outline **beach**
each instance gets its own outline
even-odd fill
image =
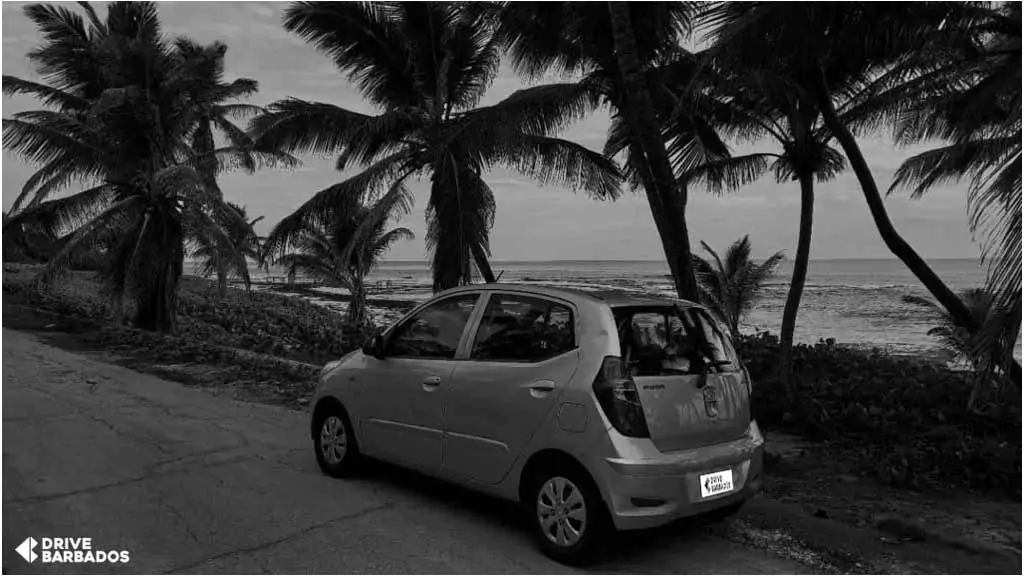
[[[866,349],[876,348],[895,354],[936,354],[937,340],[926,333],[938,323],[930,310],[902,301],[905,295],[930,296],[925,289],[902,263],[893,259],[837,259],[833,260],[815,260],[810,263],[795,334],[795,341],[812,344],[822,339],[834,339],[837,344]],[[581,289],[614,288],[673,297],[674,291],[667,267],[662,261],[494,261],[492,265],[501,282],[554,284]],[[386,325],[398,319],[409,307],[431,296],[431,275],[426,261],[385,261],[369,276],[371,313],[376,325]],[[778,332],[789,285],[792,263],[785,260],[767,284],[741,328],[746,334],[765,331]],[[955,291],[984,285],[985,273],[977,259],[937,259],[929,262],[938,275]],[[341,288],[315,286],[300,275],[297,296],[340,312],[345,310],[347,292]],[[285,270],[257,271],[254,265],[251,272],[255,288],[284,292]],[[1015,356],[1021,357],[1020,341]]]

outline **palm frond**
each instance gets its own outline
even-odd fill
[[[768,153],[757,153],[735,157],[731,157],[705,162],[683,173],[679,178],[688,185],[703,185],[708,191],[717,195],[736,190],[755,181],[763,175],[768,168],[771,159],[778,159],[780,155]]]
[[[27,95],[37,98],[47,105],[56,107],[62,110],[72,110],[81,111],[88,108],[90,104],[86,100],[66,91],[43,84],[21,79],[13,76],[3,75],[2,80],[2,88],[3,94],[8,96]]]
[[[496,126],[486,135],[480,134],[483,141],[473,141],[468,138],[462,144],[469,154],[476,155],[484,165],[496,164],[505,166],[544,184],[552,184],[585,191],[596,199],[617,199],[621,194],[622,175],[615,163],[602,155],[576,143],[562,139],[529,134]]]
[[[140,207],[142,201],[137,197],[129,197],[115,203],[77,230],[58,253],[49,260],[45,268],[39,273],[38,281],[45,286],[50,283],[66,270],[68,265],[78,250],[97,236],[104,233],[107,228],[116,228],[120,219],[124,219],[129,212]]]
[[[499,125],[517,129],[529,134],[545,136],[561,131],[572,123],[585,117],[600,107],[602,97],[593,82],[583,82],[546,84],[518,90],[495,105],[475,109],[461,117],[460,131],[471,132],[477,127]]]
[[[347,146],[352,136],[372,120],[371,116],[354,112],[327,103],[311,102],[292,98],[272,103],[265,114],[258,116],[250,123],[249,131],[253,136],[257,150],[280,150],[288,152],[304,152],[324,155],[337,153]]]
[[[340,71],[345,72],[368,100],[382,106],[419,106],[427,99],[416,77],[417,69],[408,65],[420,55],[412,53],[411,44],[401,30],[397,5],[385,3],[351,3],[295,2],[286,9],[284,16],[285,29],[298,35],[331,58]]]
[[[408,161],[404,154],[399,153],[388,157],[347,180],[318,192],[309,200],[279,222],[268,236],[264,246],[265,253],[270,256],[284,253],[294,238],[308,229],[323,229],[330,225],[334,220],[338,211],[352,205],[375,199],[385,186],[391,187],[381,200],[388,198],[387,203],[381,206],[389,206],[396,210],[411,210],[412,198],[403,187],[396,187],[395,183],[401,183],[410,172],[406,165]]]
[[[9,220],[9,224],[15,224],[54,237],[61,236],[76,230],[101,213],[115,200],[115,189],[107,183],[69,196],[36,204],[16,214]]]

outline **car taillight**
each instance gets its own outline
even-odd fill
[[[615,429],[622,434],[629,437],[646,438],[650,436],[636,384],[626,370],[621,358],[608,356],[604,360],[593,387],[596,396],[601,407]]]

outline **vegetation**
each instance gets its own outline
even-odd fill
[[[867,354],[826,343],[793,346],[793,369],[800,401],[797,406],[786,395],[773,369],[779,346],[777,337],[762,334],[737,338],[737,350],[754,378],[754,406],[759,423],[771,430],[792,430],[827,440],[834,456],[885,482],[910,487],[968,487],[980,490],[1002,490],[1018,496],[1021,484],[1020,399],[993,400],[984,417],[962,409],[970,389],[969,376],[950,371],[941,366],[875,352]],[[117,353],[142,352],[158,363],[210,364],[225,368],[218,385],[240,378],[243,385],[260,391],[261,399],[296,406],[311,393],[317,369],[279,362],[277,358],[321,365],[359,347],[366,332],[353,330],[341,315],[292,297],[254,291],[251,301],[242,291],[230,290],[226,299],[219,296],[215,282],[188,276],[181,281],[179,335],[173,336],[152,335],[138,330],[104,327],[87,334],[91,343]],[[21,302],[103,326],[111,312],[96,274],[75,271],[56,290],[40,292],[32,281],[39,268],[6,264],[3,284],[5,306]],[[239,350],[267,356],[239,355]]]
[[[242,352],[317,363],[336,358],[361,343],[366,320],[364,279],[390,244],[412,233],[392,224],[411,208],[410,179],[429,180],[427,239],[436,291],[472,281],[472,266],[485,281],[495,280],[488,261],[496,200],[485,176],[492,167],[505,166],[541,182],[566,185],[600,198],[616,198],[623,182],[644,190],[678,295],[709,302],[740,341],[740,352],[755,378],[759,421],[820,436],[884,480],[918,486],[937,484],[1004,489],[1020,485],[1020,365],[1012,356],[1021,328],[1021,91],[1020,4],[930,3],[569,3],[292,3],[283,25],[327,55],[375,109],[371,115],[293,97],[262,108],[238,102],[257,92],[254,80],[224,81],[224,44],[203,45],[162,34],[154,3],[111,3],[104,19],[85,2],[79,10],[32,3],[24,11],[41,32],[42,45],[28,54],[42,82],[3,76],[4,95],[32,95],[45,107],[3,119],[3,146],[37,166],[3,220],[4,261],[46,262],[43,268],[15,268],[4,276],[4,290],[33,305],[105,325],[96,340],[114,346],[143,347],[162,360],[217,359],[245,371]],[[816,184],[834,178],[848,164],[856,175],[879,235],[933,295],[927,306],[944,311],[934,334],[971,359],[974,375],[832,345],[792,345],[810,254]],[[694,185],[718,194],[745,186],[768,173],[801,187],[798,246],[780,336],[739,337],[738,327],[760,284],[782,256],[754,265],[746,236],[720,257],[705,244],[710,261],[691,254],[686,197]],[[985,290],[956,295],[890,222],[878,183],[856,139],[894,126],[894,143],[938,146],[910,158],[897,172],[889,193],[908,187],[915,198],[941,183],[965,181],[970,224],[983,247],[989,275]],[[226,170],[294,164],[291,152],[334,154],[337,169],[359,168],[358,174],[314,194],[260,243],[244,208],[225,202],[217,178]],[[347,287],[353,295],[346,320],[313,305],[277,296],[226,290],[232,274],[248,282],[248,261],[269,259]],[[492,106],[479,106],[505,53],[519,75],[535,80],[553,71],[572,78],[521,90]],[[571,123],[603,106],[610,108],[613,122],[602,154],[556,136]],[[309,384],[311,367],[268,368],[253,358],[253,370]],[[216,283],[181,277],[186,253],[193,254]],[[707,32],[707,49],[693,53],[680,46],[697,29]],[[145,334],[120,327],[127,308],[136,328],[178,335]],[[84,266],[98,270],[53,283],[58,274]],[[759,147],[751,154],[733,155],[736,144]],[[39,271],[49,290],[40,292],[31,274]]]
[[[758,179],[770,170],[778,182],[797,181],[800,189],[799,233],[792,277],[782,319],[779,370],[782,375],[788,374],[790,353],[810,257],[816,182],[828,182],[845,168],[844,157],[829,145],[829,134],[822,124],[819,110],[810,95],[786,75],[784,68],[776,63],[770,68],[750,68],[730,57],[727,46],[715,48],[703,55],[701,65],[675,101],[665,103],[665,112],[670,117],[683,115],[693,119],[696,109],[720,133],[742,143],[761,145],[766,141],[780,147],[779,152],[762,152],[711,159],[699,165],[681,164],[678,178],[695,183],[702,183],[713,193],[735,190]],[[694,122],[670,122],[669,136],[681,140],[708,141],[707,130],[698,133],[692,129]],[[715,141],[714,147],[724,146]]]
[[[261,148],[337,155],[338,170],[357,164],[363,172],[319,192],[275,227],[282,239],[330,226],[333,209],[348,195],[407,197],[406,180],[418,175],[429,179],[427,246],[431,250],[435,292],[471,281],[471,261],[486,281],[495,281],[489,265],[489,235],[495,212],[495,198],[483,175],[491,166],[505,166],[542,182],[569,185],[605,199],[618,195],[619,173],[613,162],[579,144],[550,136],[581,115],[590,94],[573,86],[520,90],[494,106],[476,107],[499,70],[500,50],[492,15],[486,5],[382,2],[372,4],[296,2],[286,10],[284,25],[329,57],[381,113],[374,115],[360,114],[331,104],[291,99],[276,102],[250,126]]]
[[[254,81],[226,85],[222,80],[225,45],[199,46],[186,40],[166,41],[161,31],[155,3],[114,3],[103,21],[88,4],[84,7],[88,21],[68,8],[34,4],[24,9],[43,34],[45,44],[28,55],[46,80],[44,84],[6,76],[2,80],[5,94],[33,94],[51,109],[23,112],[3,121],[5,147],[42,166],[31,178],[16,201],[11,225],[40,227],[49,237],[73,231],[58,253],[50,258],[41,280],[49,282],[66,269],[79,251],[100,248],[106,255],[103,272],[106,286],[119,316],[126,298],[132,299],[136,327],[172,333],[176,327],[176,290],[183,266],[186,238],[219,237],[223,246],[230,245],[216,219],[227,209],[217,189],[210,186],[211,175],[224,161],[235,160],[254,168],[258,158],[248,148],[248,138],[230,128],[216,102],[255,90]],[[233,143],[225,150],[208,147],[210,122],[218,122]],[[77,180],[91,181],[96,186],[60,199],[45,201],[49,195]],[[31,195],[27,210],[20,211],[21,202]],[[245,259],[233,253],[241,269]]]
[[[989,69],[1001,68],[1000,80],[1012,80],[1013,58],[1020,58],[1019,32],[1016,46],[1012,43],[1014,20],[1000,15],[1007,10],[957,2],[886,5],[866,3],[810,4],[770,4],[731,1],[717,6],[707,15],[720,51],[747,68],[768,69],[779,66],[811,96],[821,112],[824,125],[840,143],[860,183],[875,224],[886,245],[906,265],[961,326],[974,333],[982,328],[979,320],[896,230],[887,214],[879,188],[855,136],[892,120],[915,117],[914,111],[929,110],[947,98],[922,99],[922,95],[963,91],[970,94],[999,93],[992,97],[1000,102],[1019,101],[1019,84],[985,82],[977,70],[987,58]],[[1013,171],[1011,167],[1003,184],[990,196],[1004,199],[1001,210],[1007,223],[1013,223]],[[991,110],[994,123],[1011,132],[1020,128],[1008,106]],[[1008,303],[1021,302],[1019,279],[1015,290],[1005,296]],[[935,128],[950,117],[927,112],[915,116],[936,119]],[[1012,358],[1012,343],[1004,349],[1012,369],[1019,374],[1020,367]],[[995,331],[1006,341],[1016,342],[1019,323],[1009,339],[1001,328]],[[977,117],[964,116],[965,122],[984,131]],[[1015,154],[1011,151],[995,164],[1012,163]],[[1000,22],[1004,40],[991,40]],[[989,43],[997,57],[986,57],[985,42]]]
[[[263,265],[262,242],[256,233],[254,227],[263,217],[250,220],[244,207],[227,201],[226,208],[218,213],[217,223],[225,233],[221,235],[203,235],[194,239],[190,256],[199,260],[199,272],[204,278],[216,274],[219,293],[223,296],[227,294],[227,285],[230,277],[235,276],[242,278],[248,290],[250,285],[248,261],[253,260]]]
[[[263,292],[253,292],[251,298],[236,290],[229,290],[226,297],[220,297],[216,282],[187,276],[181,279],[179,301],[179,328],[175,342],[189,342],[188,346],[201,346],[234,348],[296,361],[322,365],[345,354],[363,343],[363,332],[352,327],[337,313],[297,298]],[[88,272],[72,272],[58,285],[49,290],[39,290],[34,281],[40,267],[5,264],[3,288],[6,297],[14,294],[15,300],[53,312],[100,325],[108,324],[114,312],[104,294],[101,276]],[[109,333],[137,334],[138,330],[126,330],[113,326]]]
[[[958,324],[945,309],[930,299],[907,295],[903,301],[920,306],[932,314],[939,323],[928,331],[928,335],[937,339],[943,347],[955,354],[955,359],[971,367],[972,392],[968,404],[968,408],[975,408],[984,395],[1014,386],[1011,374],[1004,370],[1003,349],[999,342],[987,338],[984,331],[973,333]],[[983,325],[992,325],[992,316],[1002,313],[997,307],[992,294],[987,288],[973,288],[961,292],[960,296],[970,310],[973,316],[979,319]]]
[[[629,149],[635,182],[642,183],[679,298],[695,300],[700,297],[691,261],[691,250],[686,218],[687,186],[674,177],[667,148],[654,113],[652,93],[666,90],[655,75],[645,71],[662,62],[687,61],[687,56],[678,46],[692,27],[694,4],[679,2],[624,3],[610,1],[607,12],[599,5],[575,2],[510,2],[501,9],[499,35],[508,52],[513,67],[524,77],[535,79],[551,72],[581,76],[579,82],[549,86],[549,92],[563,91],[562,101],[573,101],[587,112],[602,102],[610,106],[615,120],[621,125],[622,149]],[[687,152],[687,161],[699,162],[708,148],[681,143],[678,148]]]
[[[1021,67],[1021,3],[1007,2],[992,10],[981,11],[980,19],[965,29],[953,29],[952,34],[964,40],[954,52],[947,49],[945,41],[917,57],[931,59],[931,71],[914,84],[897,86],[887,97],[902,100],[910,110],[902,116],[894,134],[898,143],[915,143],[939,140],[946,144],[911,157],[898,169],[890,191],[906,186],[912,187],[914,197],[919,197],[939,183],[967,179],[971,230],[982,238],[983,255],[990,269],[986,292],[992,296],[993,313],[972,316],[979,319],[982,327],[972,338],[971,355],[991,358],[986,372],[998,369],[1020,381],[1022,372],[1012,353],[1021,330],[1021,217]],[[964,298],[965,305],[974,313],[973,301]],[[970,328],[961,322],[958,328]]]
[[[783,252],[777,252],[762,262],[755,262],[751,257],[751,244],[748,235],[732,243],[722,259],[707,243],[701,242],[702,247],[711,257],[711,262],[695,255],[694,264],[701,293],[701,302],[723,321],[734,338],[740,335],[739,326],[744,317],[752,308],[766,280],[774,274],[775,270],[784,257]]]
[[[370,205],[364,204],[359,194],[341,196],[339,204],[331,207],[331,219],[323,229],[309,225],[297,231],[275,227],[265,241],[266,257],[286,268],[291,283],[299,271],[307,276],[346,288],[351,295],[345,320],[351,325],[361,327],[367,325],[365,279],[395,242],[414,239],[413,231],[403,227],[388,229],[390,222],[407,214],[410,198],[403,196],[389,195]],[[289,243],[293,251],[285,252]]]
[[[994,401],[983,416],[963,409],[971,390],[970,376],[935,365],[878,352],[862,353],[824,342],[813,345],[794,345],[792,367],[798,399],[795,404],[772,368],[780,346],[776,337],[766,333],[738,339],[737,350],[755,380],[753,404],[758,422],[772,429],[788,429],[827,441],[836,458],[854,462],[861,471],[888,483],[911,488],[961,487],[998,491],[1019,498],[1021,486],[1021,402],[1019,390]]]

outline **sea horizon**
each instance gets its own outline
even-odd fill
[[[821,259],[810,260],[795,335],[797,342],[812,343],[825,339],[862,348],[882,348],[897,353],[933,352],[940,343],[927,332],[942,321],[934,310],[907,302],[907,296],[934,299],[913,273],[898,259],[859,258]],[[610,288],[674,297],[675,291],[667,264],[662,260],[491,260],[492,269],[502,282],[551,284],[584,290]],[[368,277],[372,298],[387,300],[424,301],[432,295],[432,277],[429,260],[392,259],[382,262]],[[788,259],[781,262],[774,275],[765,282],[759,297],[741,327],[746,334],[767,331],[777,333],[788,293],[793,262]],[[986,275],[980,259],[964,258],[929,259],[930,268],[954,291],[984,286]],[[347,305],[326,296],[346,292],[340,287],[318,287],[313,292],[324,292],[324,298],[306,295],[312,302],[340,311]],[[273,266],[269,272],[251,270],[253,280],[260,284],[279,284],[285,281],[285,270]],[[399,311],[380,309],[374,313],[376,322],[386,324],[396,319]]]

